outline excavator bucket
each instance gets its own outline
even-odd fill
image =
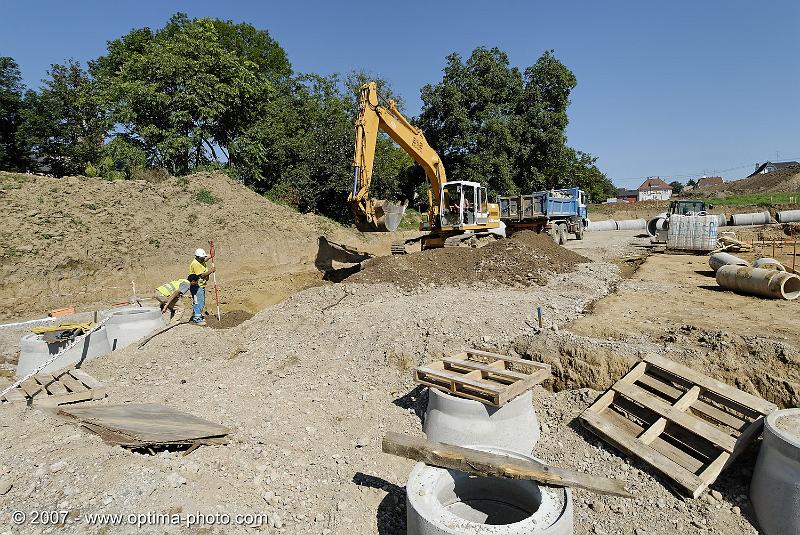
[[[394,231],[398,228],[406,210],[408,202],[398,203],[385,200],[376,200],[372,200],[373,214],[373,219],[371,222],[358,218],[356,225],[359,231],[366,232],[379,232]]]

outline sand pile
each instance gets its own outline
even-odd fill
[[[463,247],[428,250],[408,255],[376,258],[365,262],[362,270],[347,279],[348,282],[390,282],[405,288],[412,288],[430,284],[441,285],[457,285],[461,283],[484,282],[495,282],[511,286],[545,285],[551,274],[572,272],[577,264],[589,262],[587,258],[555,244],[549,236],[528,231],[524,231],[515,234],[512,238],[498,240],[480,248]]]

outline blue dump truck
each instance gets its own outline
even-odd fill
[[[588,223],[587,217],[586,196],[585,192],[579,188],[570,188],[535,192],[531,194],[520,195],[498,196],[498,201],[501,221],[505,223],[507,232],[511,235],[514,231],[525,230],[532,230],[538,232],[549,232],[556,243],[563,244],[567,241],[567,234],[573,234],[580,241]]]

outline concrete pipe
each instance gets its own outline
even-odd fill
[[[760,448],[750,487],[750,498],[762,533],[769,535],[800,534],[800,408],[775,411],[765,418],[762,444]]]
[[[532,392],[526,391],[501,407],[492,407],[477,401],[453,396],[434,388],[429,388],[428,403],[423,424],[423,430],[429,440],[460,446],[476,444],[502,448],[524,454],[529,454],[540,437],[540,427],[532,402]]]
[[[730,265],[720,267],[716,273],[716,281],[721,287],[753,295],[770,298],[790,300],[797,299],[800,294],[800,277],[791,273],[765,269]]]
[[[785,211],[777,212],[776,217],[777,221],[781,223],[800,222],[800,210],[789,210]]]
[[[116,350],[123,348],[165,326],[159,307],[127,307],[110,311],[110,318],[106,324],[109,342],[111,349]]]
[[[758,259],[754,261],[752,267],[757,268],[768,269],[782,271],[786,271],[785,267],[778,261],[772,258],[767,257],[763,257]]]
[[[766,212],[738,214],[733,214],[732,219],[733,226],[770,224],[772,221],[769,211],[764,211]]]
[[[717,216],[718,220],[718,227],[728,226],[727,225],[727,218],[726,214],[722,213],[723,214],[713,214]]]
[[[612,220],[605,220],[601,221],[590,221],[588,226],[588,230],[593,231],[610,231],[617,230],[617,226],[616,221]]]
[[[102,326],[56,359],[41,371],[46,372],[52,372],[112,352],[107,336],[106,327]],[[42,335],[30,333],[22,336],[20,343],[20,356],[16,371],[16,377],[23,377],[51,358],[69,343],[53,343],[49,344],[43,340]]]
[[[659,229],[659,225],[666,225],[667,213],[662,213],[657,215],[651,219],[647,221],[647,225],[646,227],[648,234],[652,237],[656,237],[657,233]],[[663,222],[660,221],[663,220]],[[666,228],[666,226],[663,227]]]
[[[636,219],[634,220],[625,220],[617,221],[617,230],[632,230],[647,229],[647,221],[644,219]]]
[[[723,252],[710,255],[709,264],[715,273],[720,267],[727,265],[744,266],[749,266],[748,262],[743,259],[731,254]]]
[[[411,471],[406,487],[407,535],[571,535],[573,531],[573,505],[571,491],[567,488],[540,486],[535,481],[488,477],[475,477],[456,470],[449,470],[417,463]],[[537,460],[532,457],[500,449],[481,446],[471,447],[524,460]]]

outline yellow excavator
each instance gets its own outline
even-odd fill
[[[408,203],[398,203],[369,198],[378,131],[383,130],[424,169],[429,184],[427,221],[421,222],[420,229],[429,232],[421,238],[423,249],[459,245],[471,238],[486,235],[505,236],[505,225],[501,222],[498,204],[488,202],[487,189],[478,182],[462,181],[448,181],[440,157],[429,145],[420,129],[412,125],[398,110],[394,101],[389,100],[384,107],[381,103],[375,82],[370,82],[361,86],[359,101],[359,112],[355,125],[354,179],[352,192],[349,196],[358,229],[365,232],[393,231],[398,228]],[[392,252],[403,252],[405,247],[400,251],[396,243]]]

